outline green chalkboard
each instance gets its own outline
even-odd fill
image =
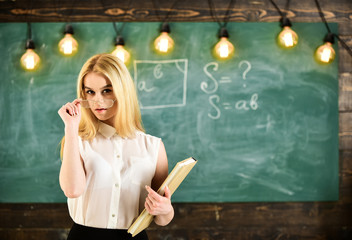
[[[151,47],[152,42],[158,34],[160,23],[126,23],[124,30],[126,48],[132,53],[132,61],[128,67],[137,86],[144,124],[148,133],[161,137],[165,144],[171,169],[176,162],[192,156],[200,161],[173,197],[174,202],[237,202],[260,201],[322,201],[338,199],[338,58],[330,65],[322,66],[315,62],[313,56],[314,49],[321,44],[326,31],[322,23],[294,23],[293,28],[300,37],[299,44],[292,50],[282,50],[276,45],[275,37],[280,30],[279,23],[231,23],[227,25],[230,38],[236,49],[234,58],[227,61],[218,61],[212,57],[211,50],[217,40],[218,25],[214,23],[170,23],[171,33],[176,45],[173,53],[163,56],[156,54]],[[60,163],[59,154],[59,142],[64,132],[64,126],[57,113],[60,106],[75,98],[75,83],[79,70],[87,58],[97,53],[112,51],[115,35],[112,23],[73,23],[80,50],[74,57],[66,58],[58,54],[57,43],[62,37],[64,23],[32,23],[32,30],[38,53],[42,60],[41,68],[33,73],[22,71],[19,60],[24,51],[26,36],[26,23],[0,23],[1,75],[0,92],[0,202],[62,202],[66,200],[58,184]],[[337,24],[330,24],[332,31],[337,33]]]

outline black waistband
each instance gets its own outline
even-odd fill
[[[104,239],[105,240],[112,239],[116,240],[120,239],[127,240],[148,240],[148,237],[145,231],[143,231],[136,236],[132,238],[132,235],[127,232],[127,229],[116,229],[98,228],[87,226],[82,225],[75,223],[74,223],[68,236],[67,240],[74,240],[78,239],[93,240],[97,239],[98,240]]]

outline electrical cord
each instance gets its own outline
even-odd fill
[[[348,53],[352,56],[352,49],[348,47],[348,45],[336,34],[331,32],[331,30],[327,22],[323,12],[318,1],[319,0],[315,0],[316,5],[320,16],[328,31],[328,33],[332,33],[334,37],[338,38],[337,39],[340,43],[343,48],[345,48]]]
[[[155,13],[160,22],[164,23],[167,22],[168,19],[170,14],[171,10],[174,9],[175,6],[178,1],[179,0],[175,0],[171,6],[171,7],[168,11],[163,21],[162,20],[157,10],[158,9],[155,0],[152,0],[153,6],[154,4]]]
[[[225,28],[228,22],[229,18],[229,13],[235,3],[235,1],[234,0],[230,0],[227,10],[225,14],[225,16],[222,24],[215,12],[215,8],[214,4],[212,0],[208,0],[209,7],[210,9],[210,13],[214,21],[218,23],[220,27],[221,28]]]

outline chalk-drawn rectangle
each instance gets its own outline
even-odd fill
[[[158,61],[146,60],[134,60],[134,79],[138,94],[141,109],[169,108],[170,107],[184,107],[186,104],[187,80],[188,59],[175,59],[171,60],[162,60]]]

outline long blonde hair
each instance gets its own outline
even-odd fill
[[[144,131],[136,90],[132,79],[128,70],[122,61],[121,61],[116,57],[110,54],[98,54],[87,60],[80,72],[77,81],[77,98],[85,99],[84,83],[84,79],[87,74],[92,72],[101,74],[111,82],[114,94],[117,100],[117,111],[114,126],[120,137],[134,138],[136,130]],[[79,126],[79,136],[85,140],[90,140],[94,138],[98,129],[98,120],[91,111],[90,109],[81,108],[81,120]],[[63,153],[64,137],[61,142],[61,157]]]

